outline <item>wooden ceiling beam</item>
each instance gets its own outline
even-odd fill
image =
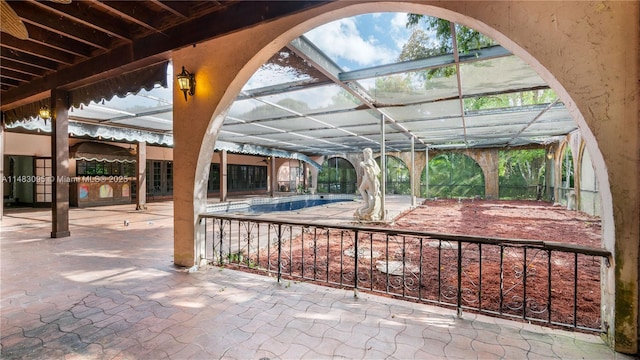
[[[189,13],[189,4],[185,2],[165,2],[158,0],[151,0],[153,3],[167,11],[171,12],[174,15],[184,20],[188,19]]]
[[[43,69],[29,65],[31,64],[21,63],[8,58],[0,57],[0,68],[4,69],[8,69],[37,77],[43,76],[47,72]]]
[[[5,89],[12,88],[17,86],[20,85],[20,82],[16,80],[0,77],[0,84],[4,90]]]
[[[109,11],[127,20],[151,31],[158,31],[159,27],[156,26],[155,22],[160,20],[161,17],[157,16],[150,12],[148,7],[144,6],[143,2],[135,1],[100,1],[95,4],[102,7],[105,11]]]
[[[43,28],[50,31],[75,40],[104,50],[108,50],[113,42],[113,38],[104,33],[100,32],[61,16],[52,16],[51,13],[41,7],[30,2],[20,1],[13,1],[10,5],[21,18],[24,23]]]
[[[62,51],[27,40],[20,40],[9,35],[3,34],[2,39],[2,47],[22,52],[33,56],[50,60],[67,65],[70,65],[76,63],[76,57],[73,55],[66,52]]]
[[[3,61],[1,65],[4,67],[4,59],[9,59],[17,62],[23,64],[29,65],[47,71],[52,71],[58,69],[58,64],[54,61],[37,56],[32,55],[21,51],[17,49],[12,49],[2,46],[0,49],[0,57]],[[3,41],[7,39],[4,37]]]
[[[4,69],[0,69],[0,76],[4,79],[10,79],[15,80],[21,82],[25,82],[29,81],[33,79],[33,76],[20,72],[15,71],[10,69],[2,68]]]
[[[88,45],[46,30],[27,24],[26,26],[29,33],[29,39],[26,39],[39,45],[52,48],[82,58],[86,58],[90,57],[95,48]]]
[[[165,30],[161,33],[157,32],[135,40],[129,44],[124,44],[108,52],[79,63],[63,68],[53,73],[16,88],[11,89],[3,93],[2,110],[13,108],[22,99],[32,97],[55,88],[70,89],[116,75],[126,70],[130,70],[155,63],[164,59],[169,59],[171,51],[177,49],[225,35],[225,34],[262,23],[272,21],[280,17],[325,4],[327,1],[310,1],[285,1],[269,2],[239,1],[219,11],[208,14]]]
[[[59,16],[74,22],[105,33],[112,37],[127,41],[131,40],[129,34],[128,23],[120,19],[109,16],[97,6],[94,6],[94,1],[73,1],[69,4],[62,4],[51,1],[47,2],[36,2],[36,4]]]

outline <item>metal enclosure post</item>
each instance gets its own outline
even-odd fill
[[[386,220],[385,200],[386,202],[386,165],[385,134],[385,117],[383,113],[381,116],[381,141],[380,146],[381,160],[380,165],[381,163],[381,182],[380,186],[381,192],[381,204],[382,220]]]
[[[416,206],[415,185],[415,170],[416,166],[415,161],[415,140],[413,136],[411,138],[411,171],[410,176],[411,198],[411,206],[414,207]]]
[[[429,172],[428,168],[429,164],[429,147],[428,144],[425,150],[425,181],[426,185],[425,198],[428,199],[429,197]]]

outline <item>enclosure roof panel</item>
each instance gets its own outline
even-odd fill
[[[329,23],[300,36],[275,53],[248,81],[229,109],[218,139],[231,143],[252,145],[310,155],[332,155],[336,153],[358,152],[367,147],[379,149],[383,120],[388,148],[398,151],[409,151],[413,137],[416,151],[431,146],[443,148],[504,147],[531,144],[543,144],[576,130],[577,126],[571,115],[544,81],[530,66],[503,47],[492,42],[483,48],[465,51],[455,48],[456,43],[446,42],[447,53],[422,55],[410,60],[402,59],[401,50],[409,44],[410,30],[397,26],[390,30],[390,19],[402,19],[407,14],[366,14]],[[70,121],[95,126],[122,127],[127,139],[142,139],[150,133],[165,135],[164,141],[171,136],[173,119],[173,89],[174,69],[170,65],[167,70],[168,88],[159,87],[71,109]],[[36,122],[28,127],[49,126],[44,122]],[[14,126],[25,126],[25,120]],[[396,42],[391,41],[393,31]]]

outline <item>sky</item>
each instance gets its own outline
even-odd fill
[[[370,13],[341,19],[322,25],[303,34],[307,38],[345,71],[355,70],[379,65],[395,63],[404,45],[411,36],[412,30],[406,27],[407,13]],[[280,83],[304,79],[290,69],[271,64],[267,64],[257,71],[243,89],[253,89]],[[300,92],[289,93],[287,97],[300,101],[307,102],[311,101],[317,105],[328,105],[333,102],[333,98],[341,90],[337,87],[321,87],[310,91],[314,93]],[[249,101],[237,101],[232,107],[231,114],[241,114],[252,109],[256,104]],[[373,80],[360,80],[361,84],[366,88],[372,86]]]
[[[411,35],[411,30],[406,28],[407,14],[403,13],[373,13],[342,19],[325,24],[304,34],[330,57],[334,59],[343,70],[351,70],[378,65],[392,63],[396,61],[401,51],[403,46]]]
[[[372,13],[341,19],[322,25],[303,34],[305,36],[345,71],[355,70],[378,65],[388,64],[396,62],[403,46],[410,37],[412,30],[406,28],[407,13]],[[246,88],[251,89],[269,85],[273,82],[286,82],[285,78],[295,79],[292,74],[286,74],[287,70],[273,66],[264,66],[248,83]]]

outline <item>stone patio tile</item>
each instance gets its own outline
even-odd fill
[[[102,308],[104,313],[111,315],[119,314],[124,311],[132,309],[128,304],[120,304],[111,300],[112,302],[115,306],[114,307],[106,308]]]
[[[529,354],[534,354],[544,356],[553,357],[557,357],[552,347],[554,345],[545,342],[536,340],[533,340],[529,339],[531,340],[527,340],[531,347]]]
[[[182,329],[182,325],[178,325],[175,327],[170,328],[166,331],[174,336],[176,340],[182,343],[188,344],[193,343],[199,339],[203,338],[208,336],[207,332],[203,329],[197,328],[185,328],[186,331],[182,332],[184,333],[176,334],[178,329]]]
[[[447,343],[437,340],[425,338],[422,343],[419,349],[422,352],[427,354],[431,356],[445,357],[444,349]]]
[[[502,356],[506,359],[587,357],[630,359],[608,349],[598,337],[534,326],[520,322],[467,313],[459,320],[455,311],[363,293],[354,298],[352,289],[335,289],[287,280],[278,285],[273,278],[212,267],[189,274],[171,264],[171,215],[166,216],[168,227],[150,229],[145,219],[149,213],[125,212],[141,230],[135,239],[123,236],[120,214],[105,207],[98,223],[118,222],[103,228],[99,242],[87,242],[83,236],[96,237],[93,230],[81,228],[72,229],[72,236],[63,240],[43,238],[44,248],[62,254],[72,254],[81,248],[88,254],[127,249],[129,257],[72,256],[66,261],[52,261],[32,243],[6,243],[3,231],[1,259],[3,285],[0,291],[1,357],[9,359],[53,358],[146,360],[151,359],[199,360],[215,358],[234,359],[335,359],[339,358],[368,359],[482,359]],[[15,260],[6,261],[5,246],[19,249],[23,253],[43,253],[36,261],[46,272],[21,275],[19,283],[4,281],[19,263]],[[103,269],[135,269],[106,281],[79,281],[70,286],[68,278],[57,274],[90,272]],[[163,274],[139,281],[136,274]],[[28,333],[36,338],[24,338],[23,329]],[[144,251],[135,245],[144,242]],[[85,219],[94,220],[94,213]],[[162,249],[154,252],[147,249]]]
[[[375,349],[368,349],[365,353],[364,357],[361,359],[375,360],[382,359],[386,359],[390,356],[387,354],[382,352]]]
[[[91,320],[87,319],[78,319],[69,313],[69,315],[65,316],[51,322],[57,324],[61,331],[67,332],[71,332],[75,330],[84,326],[91,325]]]
[[[50,324],[46,324],[39,328],[34,329],[24,332],[24,336],[31,338],[36,338],[40,339],[43,343],[51,342],[63,336],[65,334],[60,331],[57,324],[52,323]]]
[[[444,352],[447,357],[465,357],[465,354],[469,354],[472,348],[471,345],[473,339],[463,336],[458,335],[454,335],[451,340],[444,348]]]
[[[169,358],[177,360],[188,359],[205,359],[209,358],[209,354],[206,353],[203,348],[195,344],[186,344],[173,354],[169,354]]]
[[[113,330],[118,334],[122,334],[122,333],[126,334],[130,332],[130,329],[135,325],[133,324],[128,322],[123,318],[119,318],[117,321],[113,322],[105,327]]]
[[[396,349],[391,355],[392,358],[401,359],[416,359],[417,357],[418,348],[415,346],[411,346],[410,344],[398,343],[396,345]]]
[[[320,355],[320,356],[333,357],[334,353],[334,349],[335,349],[343,343],[339,341],[334,339],[327,339],[323,338],[321,343],[315,347],[311,348],[311,351]]]
[[[385,357],[393,353],[396,349],[396,345],[393,337],[391,338],[378,336],[370,339],[366,342],[365,347],[367,351],[375,350],[387,355]]]
[[[365,353],[364,347],[360,347],[356,344],[342,343],[335,348],[333,352],[333,357],[335,358],[356,359],[360,359],[364,357]]]
[[[280,356],[281,359],[301,359],[305,357],[303,356],[311,351],[311,349],[310,348],[304,345],[300,344],[290,344],[287,350],[282,354]]]
[[[259,346],[258,351],[264,351],[273,354],[273,358],[282,358],[283,354],[287,352],[292,345],[292,344],[288,343],[284,343],[273,339],[269,339],[269,340],[264,342]]]
[[[477,353],[490,354],[494,355],[499,358],[504,358],[504,350],[502,346],[495,343],[489,343],[477,340],[473,340],[471,344],[472,349]]]

